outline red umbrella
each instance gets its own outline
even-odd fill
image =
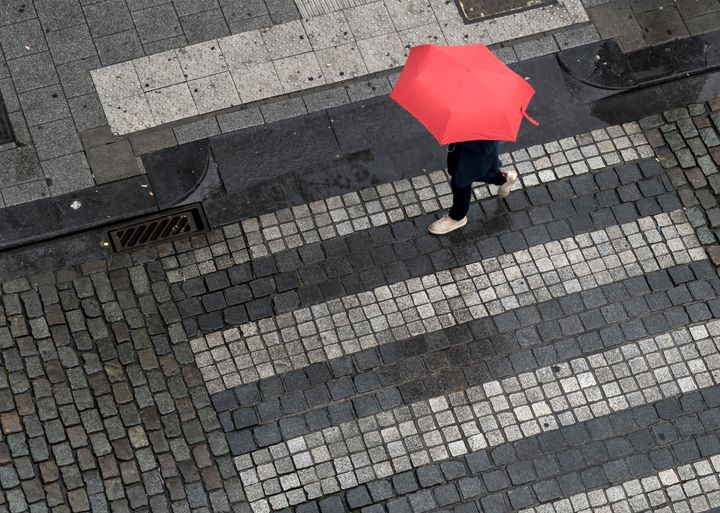
[[[525,80],[510,69],[482,44],[459,46],[418,45],[412,48],[390,97],[420,121],[441,144],[473,140],[492,140],[515,141],[523,116],[537,126],[539,124],[524,112],[536,90]]]

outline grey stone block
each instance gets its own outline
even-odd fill
[[[0,27],[0,45],[2,48],[6,59],[18,58],[47,50],[47,46],[44,34],[41,26],[37,19],[33,19],[12,25]]]
[[[98,54],[103,66],[108,66],[114,64],[131,60],[146,55],[135,30],[131,29],[126,31],[95,39]]]
[[[180,35],[160,40],[144,43],[142,44],[146,55],[150,55],[163,52],[168,50],[175,49],[187,46],[187,41],[184,35]]]
[[[30,127],[31,133],[39,159],[46,160],[75,152],[82,151],[82,146],[75,126],[71,118],[68,118]]]
[[[89,164],[96,182],[99,184],[113,181],[139,174],[139,172],[135,158],[129,143],[127,140],[121,140],[113,143],[98,147],[87,149],[86,152]]]
[[[52,85],[57,84],[59,80],[52,61],[50,53],[46,52],[39,53],[11,60],[8,64],[10,72],[14,81],[17,92],[23,92]]]
[[[216,118],[212,117],[210,118],[200,119],[196,121],[175,127],[173,130],[178,144],[182,144],[189,142],[207,138],[220,133],[220,129]]]
[[[125,0],[109,0],[89,5],[84,8],[85,16],[91,32],[94,38],[125,31],[134,28],[132,19]]]
[[[253,107],[245,108],[217,115],[217,119],[221,130],[224,133],[259,125],[264,123],[263,115],[259,107],[255,106]]]
[[[350,101],[347,91],[344,87],[340,87],[307,94],[303,97],[308,112],[314,112],[331,108],[346,104]]]
[[[50,194],[55,195],[61,194],[78,190],[93,186],[94,182],[84,152],[78,152],[42,162],[42,167],[47,181]]]
[[[590,24],[585,26],[578,27],[574,27],[568,30],[555,34],[555,38],[557,42],[559,49],[567,49],[592,43],[600,40],[600,36],[594,26]]]
[[[243,21],[269,14],[268,9],[264,0],[219,0],[223,12],[228,22],[239,21]]]
[[[352,102],[360,101],[366,99],[382,95],[389,94],[391,90],[391,86],[387,78],[377,78],[368,80],[366,79],[356,83],[350,84],[346,87],[347,92]]]
[[[36,12],[32,3],[28,3],[27,0],[3,0],[0,4],[0,25],[7,25],[29,20],[36,17]]]
[[[210,10],[182,17],[180,21],[187,39],[190,44],[202,42],[223,37],[230,35],[230,30],[220,8]]]
[[[10,206],[38,200],[49,195],[49,192],[46,184],[45,179],[41,179],[1,189],[5,206]]]
[[[96,93],[89,94],[69,99],[68,103],[78,131],[82,132],[86,130],[96,128],[107,124],[107,120],[104,113],[103,108]]]
[[[130,136],[130,141],[134,154],[137,156],[164,148],[175,146],[177,143],[173,130],[169,128],[161,128]]]
[[[173,3],[177,14],[181,17],[217,8],[219,7],[217,0],[174,0]]]
[[[2,157],[2,165],[0,168],[0,183],[4,186],[14,185],[42,178],[42,173],[38,159],[32,147],[21,147],[3,152]]]
[[[70,113],[69,108],[62,91],[59,86],[55,85],[20,94],[19,97],[28,125],[32,126],[53,121],[55,120],[69,117]]]
[[[302,97],[296,97],[265,104],[260,107],[264,118],[267,123],[271,123],[271,122],[307,114],[307,110],[303,101]]]
[[[144,43],[164,39],[181,35],[182,31],[181,25],[172,4],[164,4],[131,13],[140,39]]]
[[[274,23],[268,13],[263,15],[229,21],[228,23],[232,34],[236,34],[258,29],[271,27]]]
[[[558,51],[558,47],[555,39],[551,36],[543,36],[543,37],[529,41],[522,42],[515,45],[513,47],[519,60],[524,60],[549,54],[553,53]]]
[[[78,0],[35,0],[34,5],[43,28],[47,31],[57,30],[81,24],[84,22],[82,9]]]
[[[95,92],[95,88],[90,75],[90,70],[101,67],[100,59],[96,56],[71,62],[57,67],[57,71],[66,96],[69,98]]]
[[[300,19],[300,15],[293,0],[266,0],[267,8],[274,24],[288,23],[287,22]]]

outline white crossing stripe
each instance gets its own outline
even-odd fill
[[[720,383],[720,320],[714,320],[627,344],[610,350],[481,385],[348,422],[236,457],[235,463],[253,511],[261,513],[282,508],[425,465],[554,430]]]
[[[239,264],[258,258],[305,245],[436,212],[451,207],[452,197],[446,171],[438,170],[425,175],[400,180],[278,211],[225,226],[223,232],[228,241],[233,263]],[[519,178],[512,190],[526,188],[573,176],[583,175],[613,165],[654,157],[655,153],[636,121],[562,139],[501,155],[505,170],[517,169]],[[194,266],[182,268],[174,257],[167,258],[164,262],[169,282],[175,283],[217,270],[211,259],[211,254]],[[478,185],[474,188],[475,199],[489,198],[496,190],[496,186]]]
[[[383,344],[439,330],[520,307],[545,301],[653,271],[708,258],[683,210],[641,218],[636,221],[535,246],[493,258],[340,298],[193,339],[191,347],[209,392],[214,393],[294,369],[304,368],[315,362],[326,361]]]
[[[693,513],[701,513],[720,506],[720,454],[673,469],[665,470],[644,478],[629,480],[616,486],[584,492],[547,504],[523,510],[519,513],[598,513],[629,512],[678,513],[682,512]]]

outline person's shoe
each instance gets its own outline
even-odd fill
[[[463,217],[462,219],[457,221],[451,218],[446,213],[446,215],[434,222],[429,226],[429,232],[436,235],[444,235],[449,233],[457,229],[461,228],[467,224],[467,216]]]
[[[513,185],[517,181],[518,175],[517,170],[511,170],[505,173],[501,173],[506,177],[506,182],[500,186],[497,193],[499,197],[506,197],[509,193]]]

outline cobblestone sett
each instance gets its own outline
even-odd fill
[[[631,223],[531,247],[527,249],[435,274],[409,280],[252,323],[191,340],[191,348],[211,394],[276,374],[356,352],[371,347],[441,329],[565,295],[675,265],[707,259],[683,211],[643,218]]]

